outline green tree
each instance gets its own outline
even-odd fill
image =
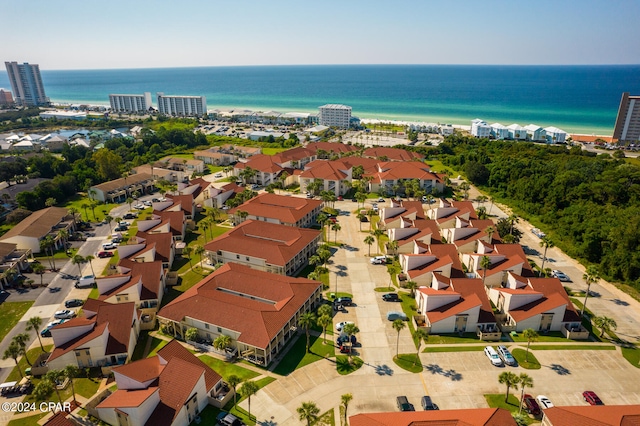
[[[387,245],[388,250],[390,250],[393,254],[395,256],[399,255],[398,254],[399,242],[396,240],[392,240],[394,241],[389,241]]]
[[[236,389],[237,385],[241,383],[242,379],[236,375],[230,375],[226,380],[229,385],[230,386],[231,386],[234,392],[234,407],[236,406],[237,402],[237,396]]]
[[[544,248],[543,259],[541,267],[542,272],[544,270],[544,266],[546,259],[547,250],[554,247],[555,246],[553,242],[548,236],[544,236],[541,240],[539,244],[541,245],[539,246]]]
[[[345,324],[342,330],[348,337],[350,342],[352,336],[360,332],[360,331],[356,324],[352,323],[349,323]],[[349,346],[349,362],[351,365],[352,359],[352,353],[351,346]]]
[[[582,316],[585,316],[586,310],[587,300],[589,296],[590,292],[590,288],[592,284],[599,282],[600,278],[599,272],[596,266],[590,265],[583,276],[583,280],[587,283],[587,289],[585,293],[585,297],[582,312]]]
[[[416,341],[417,345],[417,351],[416,356],[417,360],[420,360],[419,355],[421,350],[422,342],[426,343],[428,341],[429,335],[427,331],[423,328],[419,328],[414,331],[413,336]],[[414,361],[414,366],[415,364],[415,359]]]
[[[42,351],[43,352],[45,351],[42,343],[39,331],[40,327],[42,324],[42,318],[38,316],[35,316],[28,319],[26,329],[28,331],[35,331]]]
[[[220,335],[214,339],[213,344],[214,348],[220,351],[224,351],[227,347],[229,347],[232,341],[232,339],[229,335],[222,334]]]
[[[297,412],[299,415],[299,421],[306,421],[307,426],[311,426],[312,422],[314,423],[318,420],[319,416],[320,410],[314,402],[310,401],[306,402],[302,402],[301,406],[297,408]]]
[[[328,325],[329,327],[332,323],[332,319],[331,316],[324,314],[319,316],[317,320],[317,324],[322,327],[324,336],[323,339],[325,344],[327,344],[326,333]],[[324,305],[322,306],[326,306],[328,305]]]
[[[602,338],[606,330],[608,332],[617,328],[617,324],[615,320],[609,317],[605,316],[596,316],[593,320],[595,326],[600,329],[600,333],[599,337]]]
[[[306,351],[308,354],[310,347],[310,328],[315,324],[316,318],[315,314],[311,312],[306,312],[301,315],[298,320],[298,325],[304,328],[306,336]]]
[[[43,286],[43,276],[45,272],[45,268],[42,264],[38,263],[33,263],[32,265],[32,269],[34,273],[40,276],[40,286]]]
[[[60,394],[58,387],[58,381],[62,378],[64,374],[62,370],[50,370],[43,376],[42,380],[50,382],[58,398],[58,402],[62,403],[63,401]]]
[[[88,255],[84,257],[85,262],[89,264],[90,266],[90,268],[94,277],[96,276],[95,272],[93,268],[92,262],[95,258],[95,257],[91,255]]]
[[[403,330],[406,326],[405,322],[401,319],[397,319],[393,321],[392,326],[395,331],[396,329],[397,335],[397,344],[396,357],[398,357],[399,351],[399,339],[401,330]]]
[[[202,258],[203,255],[206,251],[203,246],[199,245],[196,245],[194,248],[194,254],[198,256],[199,256],[200,262],[200,267],[202,268],[203,259]]]
[[[122,158],[115,152],[109,149],[99,149],[93,154],[92,158],[96,165],[96,171],[99,177],[103,181],[107,181],[116,179],[121,177],[120,166],[122,163]]]
[[[33,391],[33,394],[37,402],[38,401],[47,401],[53,392],[54,388],[50,381],[46,380],[40,380],[36,385]]]
[[[370,258],[371,254],[371,247],[375,241],[374,237],[371,235],[369,235],[364,239],[364,243],[368,245],[368,255]]]
[[[340,224],[336,222],[331,227],[331,229],[335,232],[335,236],[334,243],[338,244],[337,243],[337,233],[342,229]]]
[[[244,381],[240,388],[240,392],[243,397],[247,398],[248,402],[248,408],[249,418],[251,418],[251,409],[250,411],[251,403],[251,396],[255,395],[259,391],[259,387],[257,383],[253,381]]]
[[[521,373],[519,376],[519,380],[521,388],[521,396],[520,400],[519,413],[521,413],[524,399],[525,388],[532,388],[534,385],[533,378],[532,378],[528,375],[525,373]]]
[[[13,359],[15,363],[21,378],[24,377],[21,369],[18,362],[18,359],[21,354],[21,349],[19,345],[16,341],[12,340],[11,342],[5,351],[2,359],[5,360],[9,358]]]
[[[182,250],[182,256],[187,258],[189,262],[190,267],[191,271],[193,269],[191,256],[193,252],[193,247],[187,246]]]
[[[480,267],[482,268],[483,272],[483,286],[485,283],[487,272],[491,265],[491,261],[489,257],[487,256],[483,256],[480,260]]]
[[[45,204],[46,207],[52,207],[56,205],[57,204],[57,200],[55,198],[51,197],[46,199]]]
[[[539,336],[537,332],[533,329],[529,328],[523,331],[523,337],[528,340],[527,341],[527,349],[525,359],[526,362],[528,362],[528,358],[531,341],[532,342],[537,340]]]
[[[109,230],[110,234],[112,232],[112,228],[111,224],[114,220],[114,218],[112,216],[108,215],[105,216],[105,221],[106,221],[109,227]]]
[[[344,409],[344,424],[348,426],[348,420],[347,422],[348,416],[348,408],[350,403],[353,399],[353,395],[351,393],[348,393],[341,395],[341,404]]]
[[[411,294],[411,297],[414,298],[415,296],[415,292],[418,287],[418,285],[415,281],[409,280],[405,283],[405,287],[410,290]]]
[[[73,400],[76,401],[76,394],[74,384],[74,378],[78,377],[79,372],[79,368],[74,365],[70,364],[65,367],[63,371],[64,375],[65,376],[69,379],[72,389]]]
[[[196,341],[198,337],[198,330],[194,327],[190,327],[192,328],[188,328],[185,333],[185,340],[190,341]]]
[[[500,384],[505,384],[506,386],[505,402],[508,402],[509,390],[513,387],[517,391],[519,381],[520,381],[519,377],[514,373],[509,371],[510,372],[504,372],[500,374],[498,379]]]
[[[73,257],[71,260],[72,264],[77,265],[78,267],[80,277],[81,275],[82,277],[82,270],[81,265],[85,263],[86,263],[85,258],[82,256],[77,254],[73,256]]]
[[[28,365],[32,367],[32,364],[29,359],[27,353],[27,345],[29,342],[30,337],[28,333],[21,333],[14,336],[12,341],[16,343],[19,346],[21,354],[23,354]]]

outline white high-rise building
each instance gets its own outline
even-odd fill
[[[157,96],[158,110],[161,114],[179,116],[192,116],[203,115],[207,113],[206,100],[204,96],[168,96],[161,92],[157,92]]]
[[[152,105],[151,92],[145,92],[139,95],[135,94],[110,94],[109,97],[111,109],[116,112],[148,112]]]
[[[338,104],[327,104],[319,107],[319,124],[326,126],[346,129],[349,128],[351,119],[352,108],[349,106]]]
[[[10,82],[12,87],[15,103],[21,106],[36,106],[49,104],[49,98],[46,97],[38,64],[32,65],[28,63],[20,64],[16,62],[5,62],[5,64]]]

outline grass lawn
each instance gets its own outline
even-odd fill
[[[5,302],[0,305],[0,318],[3,318],[0,322],[0,341],[4,339],[7,335],[20,320],[31,306],[34,302],[30,301],[28,302]]]
[[[86,398],[92,397],[97,391],[99,387],[100,383],[100,379],[93,380],[85,378],[78,378],[74,379],[75,390],[77,395],[80,395]]]
[[[352,356],[352,361],[350,364],[348,356],[344,355],[336,356],[336,362],[337,370],[340,375],[347,375],[359,369],[363,364],[363,360],[356,356]]]
[[[273,372],[282,375],[288,375],[297,369],[317,361],[327,358],[331,358],[335,356],[335,348],[331,337],[327,340],[329,344],[325,345],[322,337],[310,335],[310,350],[308,354],[306,351],[306,335],[301,334],[293,344],[289,344],[286,355],[274,369]]]
[[[138,339],[136,346],[132,355],[131,361],[134,361],[142,359],[144,355],[144,351],[147,342],[150,337],[149,334],[149,330],[141,330]]]
[[[86,196],[77,195],[65,203],[57,206],[68,209],[75,208],[83,220],[97,222],[102,221],[107,214],[114,208],[119,206],[119,204],[106,203],[108,204],[101,203],[96,205],[94,209],[88,208],[86,210],[81,206],[86,203],[90,205],[90,199]],[[95,211],[95,217],[93,216]],[[103,212],[106,211],[106,214]]]
[[[232,399],[223,409],[233,414],[240,419],[247,425],[256,425],[254,413],[250,417],[248,412],[242,408],[236,405],[235,408],[233,405],[234,403]],[[266,377],[255,382],[260,390],[261,389],[277,379],[270,377]],[[215,424],[215,416],[213,416],[213,421],[201,423],[204,424]],[[240,396],[237,401],[238,404],[246,398]],[[216,409],[216,415],[221,411]],[[208,420],[210,417],[207,417]],[[207,410],[205,409],[203,412]]]
[[[378,287],[374,289],[374,291],[379,292],[384,292],[382,293],[390,292],[394,292],[396,289],[392,286],[390,287]]]
[[[260,374],[251,370],[244,368],[232,363],[226,362],[216,358],[211,357],[207,355],[203,355],[198,358],[201,360],[217,372],[226,380],[232,375],[235,375],[239,377],[243,380],[250,380],[260,375]]]
[[[119,261],[119,254],[117,250],[114,251],[114,256],[110,257],[108,263],[102,273],[103,276],[107,276],[109,271],[110,270],[112,266],[116,266]]]
[[[534,354],[530,350],[528,356],[526,350],[520,348],[516,348],[511,351],[513,356],[516,360],[520,366],[526,369],[540,369],[541,367],[540,363],[539,363]],[[526,358],[529,361],[525,361]]]
[[[570,345],[572,344],[562,345],[542,345],[532,344],[530,349],[535,350],[615,350],[616,347],[612,345],[608,345],[604,344],[600,345],[592,344],[594,345],[583,344],[585,345],[578,344]]]
[[[459,173],[449,167],[444,165],[441,161],[432,159],[430,159],[425,162],[431,167],[431,171],[437,172],[441,172],[446,170],[450,172],[452,176],[456,176],[461,173]]]
[[[335,422],[334,409],[330,409],[324,413],[319,416],[317,421],[312,425],[316,426],[335,426]]]
[[[399,295],[401,299],[401,303],[402,311],[406,314],[409,320],[407,321],[412,337],[415,331],[415,328],[413,320],[413,315],[416,314],[416,303],[414,298],[408,293],[401,292]],[[417,342],[415,338],[413,338],[415,344],[417,349]]]
[[[621,349],[623,357],[632,365],[637,368],[640,368],[640,350],[635,346],[630,347],[622,347]]]
[[[6,426],[39,426],[38,421],[50,413],[45,412],[44,413],[12,420]]]
[[[423,371],[423,367],[421,362],[419,358],[416,354],[399,354],[398,356],[393,358],[394,363],[404,370],[414,373],[419,373]]]
[[[457,334],[429,335],[428,344],[446,344],[469,343],[479,343],[480,341],[476,334],[472,333],[465,333],[461,336]]]
[[[505,394],[485,394],[484,396],[490,408],[502,408],[509,411],[513,414],[517,414],[519,410],[520,402],[516,396],[512,393],[514,389],[510,389],[510,393],[507,402],[505,402]],[[523,417],[527,422],[528,425],[536,421],[530,418],[523,409],[522,413],[525,415]]]
[[[169,341],[160,338],[154,337],[152,337],[152,341],[150,345],[149,354],[146,356],[149,357],[154,356],[161,349],[169,343]]]
[[[348,297],[352,298],[354,296],[350,293],[342,292],[337,292],[337,295],[334,291],[329,291],[325,294],[325,298],[330,301],[332,301],[336,298],[343,297]]]
[[[561,332],[557,331],[551,331],[546,334],[540,333],[536,341],[541,342],[570,342],[573,340],[568,339],[564,336],[563,336]],[[527,339],[525,338],[523,333],[519,333],[516,335],[511,335],[514,342],[522,342],[526,343]]]
[[[289,149],[291,148],[262,148],[262,153],[265,155],[274,155]]]
[[[428,346],[421,352],[425,353],[429,353],[452,352],[462,352],[477,351],[481,351],[485,350],[483,346]]]

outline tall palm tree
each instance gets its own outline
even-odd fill
[[[202,245],[196,245],[194,248],[194,254],[199,256],[200,262],[200,266],[202,269],[202,261],[203,263],[202,257],[203,255],[206,251]]]
[[[362,223],[364,218],[366,218],[365,214],[359,213],[356,215],[358,222],[359,220],[359,231],[362,231]]]
[[[349,405],[353,398],[353,396],[350,392],[345,394],[341,395],[341,404],[344,408],[344,424],[348,426],[348,420],[347,422],[348,414],[348,409]]]
[[[208,242],[207,237],[207,231],[210,227],[210,223],[207,217],[201,221],[199,226],[201,227],[203,231],[203,235],[205,240],[205,244]]]
[[[92,265],[92,261],[96,258],[95,257],[91,255],[88,255],[84,257],[85,262],[88,263],[89,263],[92,273],[92,274],[95,278],[95,272]]]
[[[405,287],[411,291],[411,296],[412,298],[415,297],[415,292],[418,287],[418,284],[414,281],[410,280],[405,283]]]
[[[76,396],[74,384],[74,378],[78,376],[79,372],[79,368],[74,365],[70,364],[64,368],[63,372],[64,376],[65,376],[69,379],[72,389],[73,400],[76,401]]]
[[[82,276],[82,270],[81,265],[85,263],[86,263],[85,258],[82,256],[77,254],[73,256],[73,257],[71,260],[72,264],[77,265],[79,270],[79,276]]]
[[[90,204],[87,202],[85,202],[81,204],[81,208],[84,210],[85,214],[85,219],[87,222],[89,221],[88,210],[86,209],[90,208]]]
[[[30,331],[34,330],[39,341],[39,343],[41,347],[42,352],[45,352],[41,339],[39,331],[40,327],[42,324],[42,318],[38,316],[36,316],[29,318],[27,322],[26,331]]]
[[[336,222],[331,227],[331,228],[335,233],[334,243],[338,244],[337,243],[337,233],[342,229],[340,224]]]
[[[387,245],[389,251],[390,249],[394,255],[397,256],[397,251],[399,247],[399,242],[396,240],[392,240],[394,241],[390,241]]]
[[[310,336],[309,329],[314,325],[316,321],[316,317],[314,313],[310,312],[306,312],[299,317],[298,321],[298,325],[305,329],[306,337],[306,351],[308,354],[310,347]]]
[[[332,320],[331,316],[324,314],[319,316],[317,320],[317,324],[323,328],[324,339],[323,337],[323,339],[325,344],[327,344],[326,334],[327,328],[327,327],[332,324]],[[327,306],[329,305],[325,305],[323,306]]]
[[[488,235],[490,244],[493,244],[493,236],[495,232],[495,227],[491,226],[487,226],[489,227],[485,228],[485,233]]]
[[[19,347],[21,352],[25,357],[26,362],[29,366],[33,366],[28,357],[27,350],[27,343],[29,343],[29,341],[30,337],[28,333],[21,333],[16,335],[13,338],[13,342],[17,342],[16,343]]]
[[[604,316],[596,316],[593,321],[597,328],[600,328],[600,333],[599,337],[602,338],[604,335],[605,331],[615,330],[617,328],[617,324],[615,320],[611,318]]]
[[[539,244],[541,245],[539,246],[544,248],[543,259],[543,261],[541,266],[541,270],[544,271],[544,265],[546,261],[546,258],[547,250],[554,247],[554,243],[553,242],[548,236],[543,236]]]
[[[351,337],[356,334],[360,332],[360,331],[356,324],[354,323],[349,323],[345,324],[342,331],[348,336],[349,341],[351,341]],[[351,365],[351,357],[352,355],[351,346],[349,346],[349,362]]]
[[[508,371],[509,372],[504,372],[499,375],[499,384],[505,384],[507,388],[505,396],[505,402],[508,402],[509,391],[512,387],[517,390],[520,379],[515,373]]]
[[[380,240],[383,235],[384,235],[384,231],[378,228],[373,231],[373,235],[376,239],[376,242],[379,250],[380,243]]]
[[[45,271],[45,267],[40,263],[33,263],[32,265],[32,269],[35,274],[40,275],[40,286],[43,286],[43,276]]]
[[[489,257],[487,256],[483,256],[480,260],[480,266],[483,270],[483,285],[485,285],[486,275],[487,275],[487,271],[491,265],[491,261]]]
[[[583,302],[582,316],[584,316],[586,312],[586,306],[588,297],[590,293],[590,289],[591,285],[597,283],[600,279],[599,272],[596,266],[592,265],[587,268],[587,269],[583,277],[587,285],[587,290],[585,294],[584,304]]]
[[[299,415],[299,421],[306,421],[307,426],[311,426],[312,422],[315,423],[318,419],[320,410],[314,402],[310,401],[307,402],[303,402],[300,407],[297,408],[297,412]]]
[[[110,234],[112,232],[112,228],[111,224],[114,220],[114,218],[112,216],[108,215],[105,216],[105,221],[106,221],[109,227],[109,230]]]
[[[533,378],[532,378],[528,375],[525,373],[521,373],[519,376],[519,380],[521,388],[521,395],[520,402],[519,413],[521,413],[523,404],[525,389],[526,388],[532,388],[534,385]]]
[[[128,210],[132,210],[132,204],[134,201],[134,199],[133,198],[129,196],[130,197],[127,197],[125,201],[128,205],[129,204],[130,209]],[[83,206],[84,208],[84,205]]]
[[[255,395],[259,391],[259,387],[257,383],[253,381],[245,381],[240,388],[240,392],[243,396],[247,398],[248,402],[248,408],[249,418],[251,418],[250,404],[251,400],[251,396]]]
[[[375,241],[374,237],[372,235],[368,235],[364,240],[364,243],[368,245],[368,256],[371,256],[371,247]]]
[[[10,358],[14,359],[15,364],[22,379],[24,376],[18,362],[18,358],[21,354],[21,349],[17,342],[11,341],[8,347],[5,351],[2,358],[4,360]]]
[[[401,319],[397,319],[393,321],[392,326],[397,332],[397,344],[396,357],[398,357],[399,351],[399,339],[401,330],[403,330],[406,326],[405,322]]]
[[[187,246],[182,250],[182,253],[183,257],[187,257],[188,260],[190,265],[190,269],[193,269],[191,257],[191,255],[193,252],[193,247]]]
[[[539,336],[537,332],[533,329],[529,328],[523,331],[523,335],[526,340],[527,338],[527,349],[525,359],[528,363],[528,356],[531,342],[537,340]]]
[[[414,339],[417,340],[417,350],[416,357],[419,361],[419,355],[421,347],[423,342],[426,343],[428,340],[429,335],[427,331],[423,328],[417,328],[413,334]],[[415,359],[414,361],[414,366],[415,364]]]
[[[57,234],[58,239],[62,241],[66,248],[66,243],[68,240],[69,236],[69,232],[65,229],[60,229]]]
[[[513,235],[514,225],[519,222],[519,217],[515,214],[511,214],[508,218],[509,221],[511,226],[510,227],[510,234]]]
[[[58,402],[62,403],[61,395],[57,386],[57,381],[63,376],[63,372],[60,370],[49,370],[42,379],[51,383],[56,393],[58,398]]]
[[[230,386],[231,386],[234,392],[234,407],[236,406],[237,402],[237,394],[236,389],[237,385],[241,383],[243,381],[242,380],[239,376],[235,375],[230,375],[226,380],[229,385]]]

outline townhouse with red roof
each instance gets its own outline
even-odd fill
[[[419,285],[431,285],[433,274],[439,274],[451,278],[461,278],[465,277],[461,263],[455,246],[450,244],[441,244],[425,245],[416,243],[414,246],[414,252],[406,254],[399,254],[399,261],[402,272],[406,275],[407,279],[415,282]]]
[[[370,157],[378,159],[381,161],[397,161],[401,162],[420,161],[424,159],[424,155],[416,152],[413,152],[402,149],[389,147],[373,147],[364,150],[364,157]]]
[[[494,241],[501,241],[493,220],[488,220],[472,219],[466,220],[460,217],[456,217],[454,227],[444,228],[441,231],[442,236],[445,241],[450,244],[454,244],[457,248],[459,253],[469,253],[478,250],[478,246],[484,243],[490,244]],[[491,231],[493,229],[492,235],[487,234],[487,230]]]
[[[440,199],[437,207],[428,209],[427,216],[431,219],[435,220],[441,229],[456,227],[456,219],[459,218],[466,221],[473,219],[478,219],[475,209],[471,201],[448,201],[444,199]]]
[[[226,387],[220,374],[207,365],[181,345],[178,341],[172,340],[154,356],[121,366],[112,369],[117,389],[94,408],[100,420],[109,424],[135,426],[186,426],[197,420],[199,414],[209,405],[220,408],[231,399],[233,392]]]
[[[150,219],[138,220],[137,225],[139,231],[144,232],[148,234],[167,233],[171,234],[174,240],[183,240],[186,232],[187,222],[183,209],[180,209],[176,211],[168,210],[162,211],[154,210]]]
[[[435,190],[439,192],[443,191],[445,186],[442,177],[437,174],[430,171],[430,167],[425,163],[418,161],[388,161],[386,162],[379,162],[373,171],[365,172],[364,176],[369,179],[369,192],[383,192],[387,194],[395,194],[397,191],[404,192],[404,182],[417,180],[419,184],[419,188],[428,194]]]
[[[351,182],[353,181],[352,172],[352,166],[346,162],[339,160],[332,161],[324,160],[316,160],[305,165],[304,169],[295,173],[299,180],[301,192],[307,192],[310,184],[316,182],[320,182],[320,188],[315,193],[325,191],[333,192],[337,197],[345,194],[351,187]]]
[[[246,218],[236,217],[234,222],[239,223],[244,220],[253,220],[295,227],[309,227],[314,224],[317,216],[322,210],[324,206],[324,202],[320,200],[294,197],[268,193],[262,193],[257,196],[245,202],[239,206],[228,211],[229,214],[234,215],[239,211],[243,211],[247,213]]]
[[[477,277],[483,279],[486,287],[491,288],[497,287],[506,284],[509,272],[529,277],[534,276],[523,249],[521,245],[517,244],[489,244],[484,241],[479,244],[475,253],[467,253],[461,254],[461,258],[462,262],[470,273],[474,273]],[[487,257],[490,262],[490,266],[485,270],[482,266],[482,258]]]
[[[268,365],[284,348],[286,343],[297,334],[299,317],[304,313],[312,311],[322,302],[322,283],[304,278],[297,278],[260,271],[235,263],[227,263],[162,308],[158,314],[160,322],[166,331],[178,338],[184,338],[185,331],[190,328],[196,328],[199,337],[211,341],[223,334],[231,337],[233,348],[237,349],[240,357],[260,365]]]
[[[354,426],[440,426],[444,425],[475,426],[516,426],[517,424],[509,411],[501,408],[476,408],[472,409],[440,410],[396,412],[368,413],[362,413],[355,415],[349,417],[349,425]]]

